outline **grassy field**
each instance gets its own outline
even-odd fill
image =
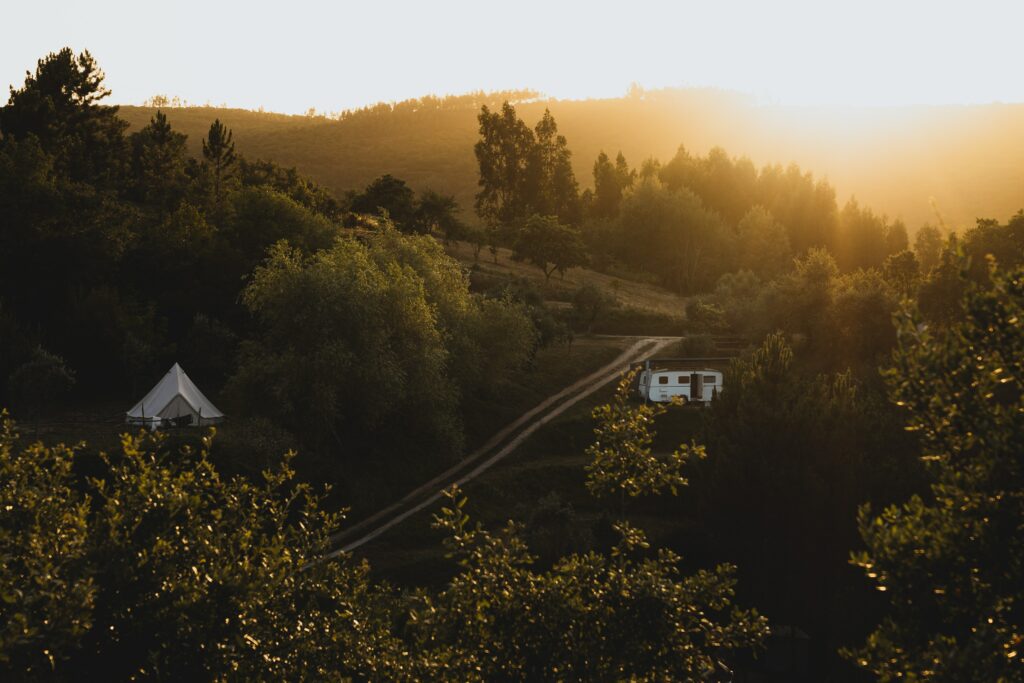
[[[664,316],[680,318],[684,315],[685,298],[653,284],[606,274],[584,268],[569,269],[563,278],[555,275],[546,281],[539,268],[522,261],[514,261],[510,249],[498,248],[497,263],[486,249],[481,251],[478,259],[474,257],[475,246],[467,242],[453,242],[445,247],[448,254],[473,269],[473,277],[491,279],[499,281],[513,277],[525,278],[535,283],[547,300],[557,302],[569,302],[576,290],[586,284],[592,284],[608,292],[616,301],[619,306]]]
[[[570,345],[559,345],[541,350],[538,354],[533,365],[525,373],[520,373],[512,383],[490,396],[480,398],[474,402],[474,408],[467,421],[467,450],[473,450],[504,426],[551,395],[612,360],[632,342],[627,339],[595,337],[579,337]]]

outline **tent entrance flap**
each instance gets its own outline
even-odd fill
[[[159,417],[164,418],[178,418],[184,416],[190,416],[199,413],[180,395],[174,397],[166,407],[159,412]]]

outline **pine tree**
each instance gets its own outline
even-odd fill
[[[212,171],[213,176],[215,204],[219,206],[221,202],[224,183],[232,177],[234,166],[237,160],[231,131],[218,120],[217,118],[211,126],[207,137],[203,142],[203,157]]]
[[[617,214],[621,196],[614,167],[611,163],[606,153],[602,150],[599,154],[593,166],[593,173],[595,189],[593,202],[591,206],[593,212],[596,216],[606,218],[613,217]]]
[[[185,166],[187,157],[186,136],[172,130],[166,116],[159,109],[146,127],[131,136],[133,178],[138,199],[153,205],[162,213],[171,209],[175,197],[183,192],[185,180]]]
[[[579,200],[578,185],[573,172],[571,162],[571,153],[567,146],[567,140],[563,135],[559,135],[557,125],[549,110],[545,109],[545,113],[534,129],[535,143],[527,170],[528,185],[527,200],[531,211],[544,215],[554,215],[564,222],[570,224],[576,224],[579,220]]]
[[[614,166],[603,149],[594,164],[593,170],[595,189],[594,194],[593,211],[596,216],[604,218],[613,218],[617,216],[622,200],[624,191],[633,185],[636,177],[636,171],[630,169],[623,154],[618,152]]]
[[[100,106],[100,101],[110,95],[110,90],[103,87],[104,75],[88,51],[84,51],[76,57],[70,48],[66,47],[39,60],[35,74],[28,73],[23,87],[17,90],[12,87],[7,105],[0,109],[0,130],[3,136],[19,140],[34,136],[45,152],[54,156],[56,169],[59,174],[74,181],[90,183],[106,189],[118,188],[125,154],[124,133],[128,124],[117,117],[117,106]]]

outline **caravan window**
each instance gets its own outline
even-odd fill
[[[679,375],[678,379],[678,383],[681,384],[686,385],[690,384],[690,376],[688,375]]]
[[[658,383],[661,384],[668,384],[669,379],[667,375],[663,375],[658,377]]]
[[[704,383],[707,384],[714,384],[716,381],[716,376],[712,375],[705,375],[704,378]]]

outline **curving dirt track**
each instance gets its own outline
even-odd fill
[[[463,485],[475,478],[511,453],[533,433],[580,401],[615,379],[633,363],[655,354],[670,343],[677,341],[678,337],[649,337],[639,339],[610,363],[552,395],[497,433],[486,443],[455,465],[409,493],[398,501],[332,537],[332,542],[340,546],[326,557],[332,557],[355,549],[376,538],[441,498],[444,490],[454,484]]]

